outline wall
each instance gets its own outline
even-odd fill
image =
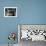
[[[46,24],[46,0],[0,0],[0,44],[7,44],[8,42],[7,35],[8,37],[9,32],[16,32],[17,35],[18,30],[17,29],[17,25],[20,24]],[[5,18],[4,15],[4,7],[8,7],[9,6],[13,6],[18,7],[18,15],[17,13],[18,17],[17,18],[13,17],[14,18]],[[17,39],[16,38],[16,43],[18,43]]]

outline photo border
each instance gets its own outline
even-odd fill
[[[17,7],[4,7],[4,17],[17,17]],[[5,16],[5,9],[8,8],[16,8],[16,16]]]

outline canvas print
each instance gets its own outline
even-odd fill
[[[4,7],[4,17],[17,17],[17,7]]]

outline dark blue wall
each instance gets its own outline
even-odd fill
[[[7,44],[8,43],[8,39],[7,38],[9,33],[12,32],[16,32],[17,35],[18,30],[17,26],[19,25],[17,24],[46,24],[46,0],[0,0],[0,43],[6,43]],[[14,17],[10,18],[11,17],[7,18],[9,17],[4,17],[4,7],[18,7],[17,10],[18,11],[17,14],[18,17]],[[16,42],[17,44],[17,40],[16,38]]]

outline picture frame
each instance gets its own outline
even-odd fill
[[[31,41],[46,41],[46,24],[20,24],[18,25],[18,42],[20,42],[21,40],[23,40],[23,39],[21,39],[21,37],[22,35],[21,35],[22,33],[21,32],[22,30],[27,31],[28,30],[28,35],[29,35],[29,33],[33,32],[33,34],[30,34],[32,36],[33,36],[32,39],[31,38],[29,38],[25,40],[28,40],[29,39],[29,40],[31,39]],[[36,33],[34,31],[36,31]],[[36,38],[35,36],[37,36]],[[30,32],[30,31],[32,31]],[[35,38],[33,39],[33,38]],[[36,39],[38,39],[36,40]],[[38,38],[39,37],[39,38]],[[24,39],[25,39],[25,38]]]
[[[17,17],[17,7],[4,7],[4,17]]]

